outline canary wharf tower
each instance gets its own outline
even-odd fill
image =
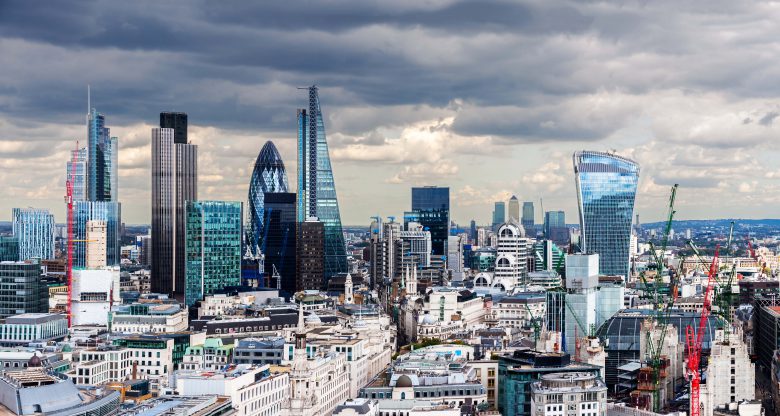
[[[308,109],[298,109],[298,164],[297,187],[298,191],[297,208],[297,222],[302,223],[313,216],[324,224],[325,231],[324,240],[324,276],[326,280],[339,273],[347,273],[347,265],[345,245],[336,191],[329,154],[317,86],[307,87],[309,100]]]
[[[610,153],[591,151],[578,151],[573,154],[573,161],[579,207],[580,224],[582,232],[582,251],[588,253],[599,253],[599,270],[600,274],[629,276],[631,227],[640,168],[636,162]]]

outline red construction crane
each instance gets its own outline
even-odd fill
[[[694,333],[693,328],[689,325],[686,329],[686,339],[688,351],[688,377],[690,381],[690,416],[700,416],[700,388],[701,376],[700,369],[702,346],[708,319],[711,309],[711,291],[717,275],[718,269],[718,255],[719,247],[716,246],[715,253],[708,274],[707,284],[704,294],[703,306],[697,331]]]
[[[73,288],[73,272],[72,274],[73,265],[74,222],[73,195],[73,184],[76,174],[76,162],[74,153],[71,158],[71,166],[70,173],[66,182],[66,195],[65,199],[67,208],[67,261],[66,271],[67,285],[67,299],[66,310],[68,326],[69,328],[71,325],[72,313],[71,309]],[[76,143],[76,151],[78,151],[78,140]]]
[[[745,237],[747,241],[748,247],[749,255],[752,259],[757,261],[758,260],[751,242],[749,235]]]

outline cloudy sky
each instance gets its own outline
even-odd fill
[[[645,222],[662,218],[670,185],[680,182],[678,218],[775,217],[780,196],[780,117],[780,4],[718,1],[563,2],[544,0],[526,2],[430,0],[357,1],[225,1],[39,2],[0,0],[0,221],[9,219],[12,206],[48,207],[64,222],[64,164],[77,139],[85,142],[86,85],[91,84],[93,106],[106,115],[108,125],[120,141],[120,196],[126,223],[149,222],[150,132],[162,110],[189,112],[191,141],[200,146],[200,198],[245,200],[254,159],[266,139],[277,143],[295,185],[295,109],[306,105],[306,95],[296,87],[319,85],[343,221],[347,224],[367,224],[371,215],[398,215],[409,206],[411,185],[450,185],[454,220],[489,222],[493,202],[515,194],[522,200],[543,201],[545,209],[565,209],[569,223],[576,221],[576,199],[570,155],[577,149],[611,150],[634,159],[642,166],[637,211]]]

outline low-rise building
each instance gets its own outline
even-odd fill
[[[68,325],[66,316],[61,314],[39,313],[26,313],[7,317],[4,322],[0,324],[0,346],[5,346],[26,345],[32,342],[41,342],[58,341],[64,339],[68,332]]]
[[[233,363],[238,364],[265,365],[263,364],[278,365],[282,363],[285,341],[281,336],[274,338],[248,338],[237,340],[233,353]]]
[[[137,303],[129,305],[121,305],[114,308],[112,316],[111,330],[115,332],[134,334],[151,333],[172,333],[184,331],[188,329],[188,315],[187,310],[183,308],[178,304],[164,303],[160,304],[148,303]]]
[[[202,344],[192,345],[186,350],[181,367],[182,370],[217,370],[226,366],[232,362],[234,345],[233,343],[227,344],[220,338],[206,338]]]
[[[576,372],[567,372],[565,373],[553,373],[541,375],[540,380],[531,384],[531,416],[606,416],[607,389],[600,377],[589,372],[584,373]]]
[[[166,384],[170,373],[174,370],[174,362],[173,358],[175,339],[171,337],[166,337],[158,335],[133,335],[118,338],[113,341],[114,345],[124,347],[130,351],[131,355],[131,359],[136,366],[138,378],[150,380],[153,391],[157,391],[161,385]]]
[[[73,380],[76,385],[95,386],[109,382],[116,382],[125,380],[131,375],[132,367],[134,360],[132,356],[133,352],[128,349],[114,346],[101,346],[101,347],[78,350],[78,360],[73,362],[73,369],[66,374]]]

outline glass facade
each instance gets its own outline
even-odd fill
[[[447,256],[447,243],[449,234],[450,220],[450,212],[449,187],[441,187],[427,186],[425,187],[416,187],[412,188],[412,210],[404,214],[405,228],[411,221],[420,223],[424,229],[430,231],[432,244],[432,254]]]
[[[189,307],[204,296],[227,287],[240,285],[241,271],[242,203],[222,201],[188,201],[186,205],[186,264],[185,303]]]
[[[76,201],[74,204],[74,236],[75,240],[82,240],[74,243],[73,268],[86,268],[86,261],[87,243],[83,240],[87,240],[87,223],[90,221],[106,221],[106,265],[111,266],[119,265],[121,260],[121,204],[116,202],[102,201]]]
[[[40,264],[36,261],[28,261],[24,262],[0,262],[0,319],[4,319],[10,316],[25,313],[48,313],[48,287],[41,279],[42,270]]]
[[[325,226],[324,257],[324,272],[326,280],[337,274],[347,272],[346,250],[335,185],[318,94],[317,86],[313,86],[308,89],[309,95],[309,109],[298,109],[298,183],[297,222],[302,223],[309,217],[317,217]]]
[[[264,194],[269,193],[288,193],[288,180],[285,168],[279,152],[273,142],[267,141],[261,150],[255,162],[248,193],[248,213],[249,217],[246,240],[247,249],[251,255],[258,256],[260,251],[264,251],[265,225],[266,218],[264,214]]]
[[[495,202],[492,218],[493,218],[492,223],[493,228],[495,229],[506,221],[506,204],[503,202]]]
[[[66,178],[72,182],[73,186],[73,201],[82,201],[87,199],[87,148],[82,148],[80,149],[71,151],[71,160],[66,165]]]
[[[12,226],[13,234],[18,240],[19,247],[18,252],[19,256],[17,260],[21,261],[34,258],[43,259],[53,259],[54,255],[55,241],[54,237],[55,231],[55,224],[54,217],[47,209],[25,208],[14,208],[12,211]]]
[[[19,261],[19,241],[17,237],[11,236],[0,236],[0,261]]]
[[[525,227],[533,227],[535,224],[535,214],[533,202],[527,201],[523,203],[522,212],[522,217],[521,224]]]
[[[600,260],[600,272],[603,274],[629,276],[629,260],[631,225],[640,168],[636,163],[628,159],[607,153],[591,151],[581,151],[574,154],[573,160],[579,207],[580,224],[582,232],[582,251],[588,253],[598,253]]]
[[[278,288],[284,293],[290,295],[295,291],[296,245],[296,193],[266,193],[264,197],[265,207],[264,258],[265,276],[269,279],[269,287]],[[281,277],[279,282],[273,279],[274,271]]]
[[[87,175],[87,199],[94,201],[117,201],[117,167],[118,140],[110,136],[110,129],[105,126],[105,118],[103,114],[99,113],[93,107],[88,116]]]

